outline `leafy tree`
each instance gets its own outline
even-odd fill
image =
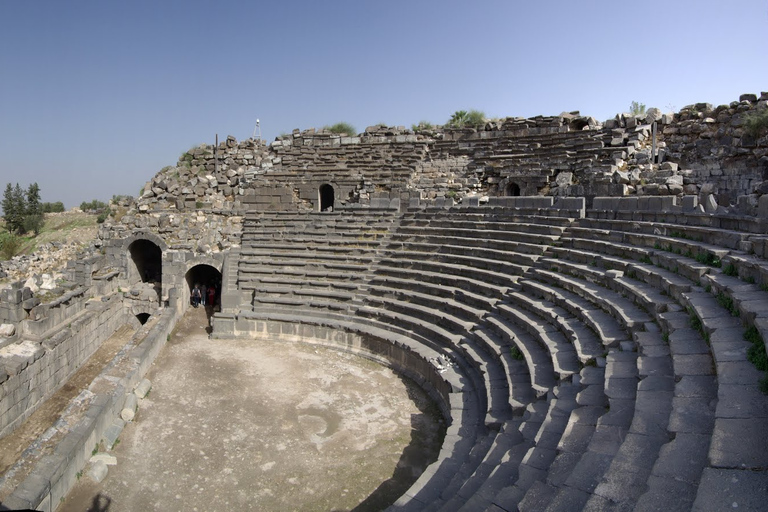
[[[23,229],[26,231],[33,231],[37,235],[42,227],[44,222],[42,207],[40,200],[40,190],[38,184],[35,182],[29,186],[26,195],[25,217],[23,223]]]
[[[65,208],[63,202],[60,201],[56,202],[43,202],[41,206],[43,213],[55,213],[64,212]]]
[[[647,114],[646,113],[646,105],[642,103],[638,103],[637,101],[632,101],[630,105],[630,114],[634,116]]]
[[[26,215],[38,215],[42,214],[42,207],[40,199],[40,188],[36,182],[29,186],[26,195],[26,207],[25,211]]]
[[[23,233],[24,231],[25,201],[24,193],[18,183],[13,187],[9,182],[4,192],[2,203],[6,227],[10,233]]]
[[[0,259],[5,260],[9,260],[18,254],[21,248],[21,240],[15,234],[5,232],[0,234]]]
[[[481,126],[485,121],[485,115],[482,111],[474,110],[467,111],[461,110],[455,112],[451,117],[446,125],[452,128],[477,127]]]
[[[2,207],[7,228],[9,232],[13,232],[15,228],[14,224],[14,220],[16,213],[17,206],[14,201],[13,196],[13,188],[10,182],[8,183],[3,194]]]
[[[91,211],[92,212],[101,212],[107,208],[107,204],[101,201],[95,199],[90,202],[81,202],[80,209],[85,212]]]

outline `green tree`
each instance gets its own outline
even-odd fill
[[[451,117],[446,125],[452,128],[477,127],[481,126],[485,121],[485,115],[482,111],[474,110],[467,111],[461,110],[455,112]]]
[[[638,103],[637,101],[632,101],[630,105],[630,114],[634,116],[647,114],[646,113],[646,105],[642,103]]]
[[[25,203],[24,193],[18,183],[13,187],[9,182],[4,192],[2,203],[3,211],[7,230],[12,233],[24,233]]]
[[[7,228],[9,232],[13,232],[13,220],[15,213],[15,208],[16,206],[13,200],[13,188],[11,184],[12,183],[8,183],[5,189],[3,196],[2,203],[2,207]]]
[[[63,202],[60,201],[56,202],[43,202],[41,207],[43,213],[53,213],[64,212],[65,208]]]
[[[36,182],[29,186],[26,195],[25,215],[23,223],[23,229],[26,231],[33,231],[35,235],[38,235],[43,225],[44,220],[42,206],[40,200],[40,188]]]

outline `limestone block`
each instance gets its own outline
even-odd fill
[[[117,460],[115,456],[104,453],[98,453],[92,456],[89,461],[94,464],[100,461],[104,462],[108,466],[112,466],[117,465]]]
[[[94,482],[99,483],[103,481],[106,477],[108,473],[108,468],[106,463],[102,460],[99,460],[93,464],[92,464],[88,471],[88,475]]]
[[[151,381],[145,378],[138,384],[134,390],[134,394],[141,399],[145,398],[149,392],[151,388]]]
[[[135,394],[131,394],[126,397],[125,403],[121,411],[120,416],[125,422],[131,421],[134,419],[138,401]]]
[[[682,199],[682,205],[683,211],[687,212],[692,211],[696,209],[698,205],[698,196],[694,195],[685,195]]]
[[[10,337],[14,335],[16,330],[16,329],[14,324],[4,324],[0,325],[0,337]]]
[[[758,200],[758,206],[757,213],[758,217],[763,218],[768,218],[768,195],[761,195]]]
[[[709,193],[705,198],[703,202],[704,209],[706,213],[714,213],[718,210],[718,205],[714,195]]]

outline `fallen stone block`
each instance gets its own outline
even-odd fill
[[[91,465],[89,469],[87,474],[94,482],[99,483],[103,481],[106,477],[108,473],[108,469],[107,465],[103,460],[99,460]]]
[[[140,399],[144,399],[149,392],[151,388],[151,382],[147,379],[143,379],[136,387],[134,390],[134,394]]]
[[[94,464],[100,461],[104,462],[108,466],[112,466],[117,465],[117,460],[115,456],[104,453],[98,453],[90,458],[90,462]]]
[[[128,422],[134,419],[137,406],[137,398],[135,394],[131,394],[127,396],[124,406],[121,411],[120,416],[124,421]]]
[[[104,442],[107,449],[110,450],[114,447],[125,425],[125,421],[118,418],[107,428],[104,434]]]

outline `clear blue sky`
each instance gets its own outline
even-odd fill
[[[347,121],[360,130],[378,122],[408,126],[421,120],[442,124],[458,109],[479,109],[490,117],[529,116],[579,110],[602,121],[626,109],[633,100],[664,109],[700,102],[730,103],[742,93],[768,90],[768,4],[765,0],[527,1],[329,1],[80,1],[0,0],[0,184],[39,182],[44,201],[63,201],[68,208],[90,199],[108,200],[113,194],[137,194],[142,184],[192,146],[231,134],[242,140],[251,136],[258,117],[264,139],[271,140],[281,133]]]

